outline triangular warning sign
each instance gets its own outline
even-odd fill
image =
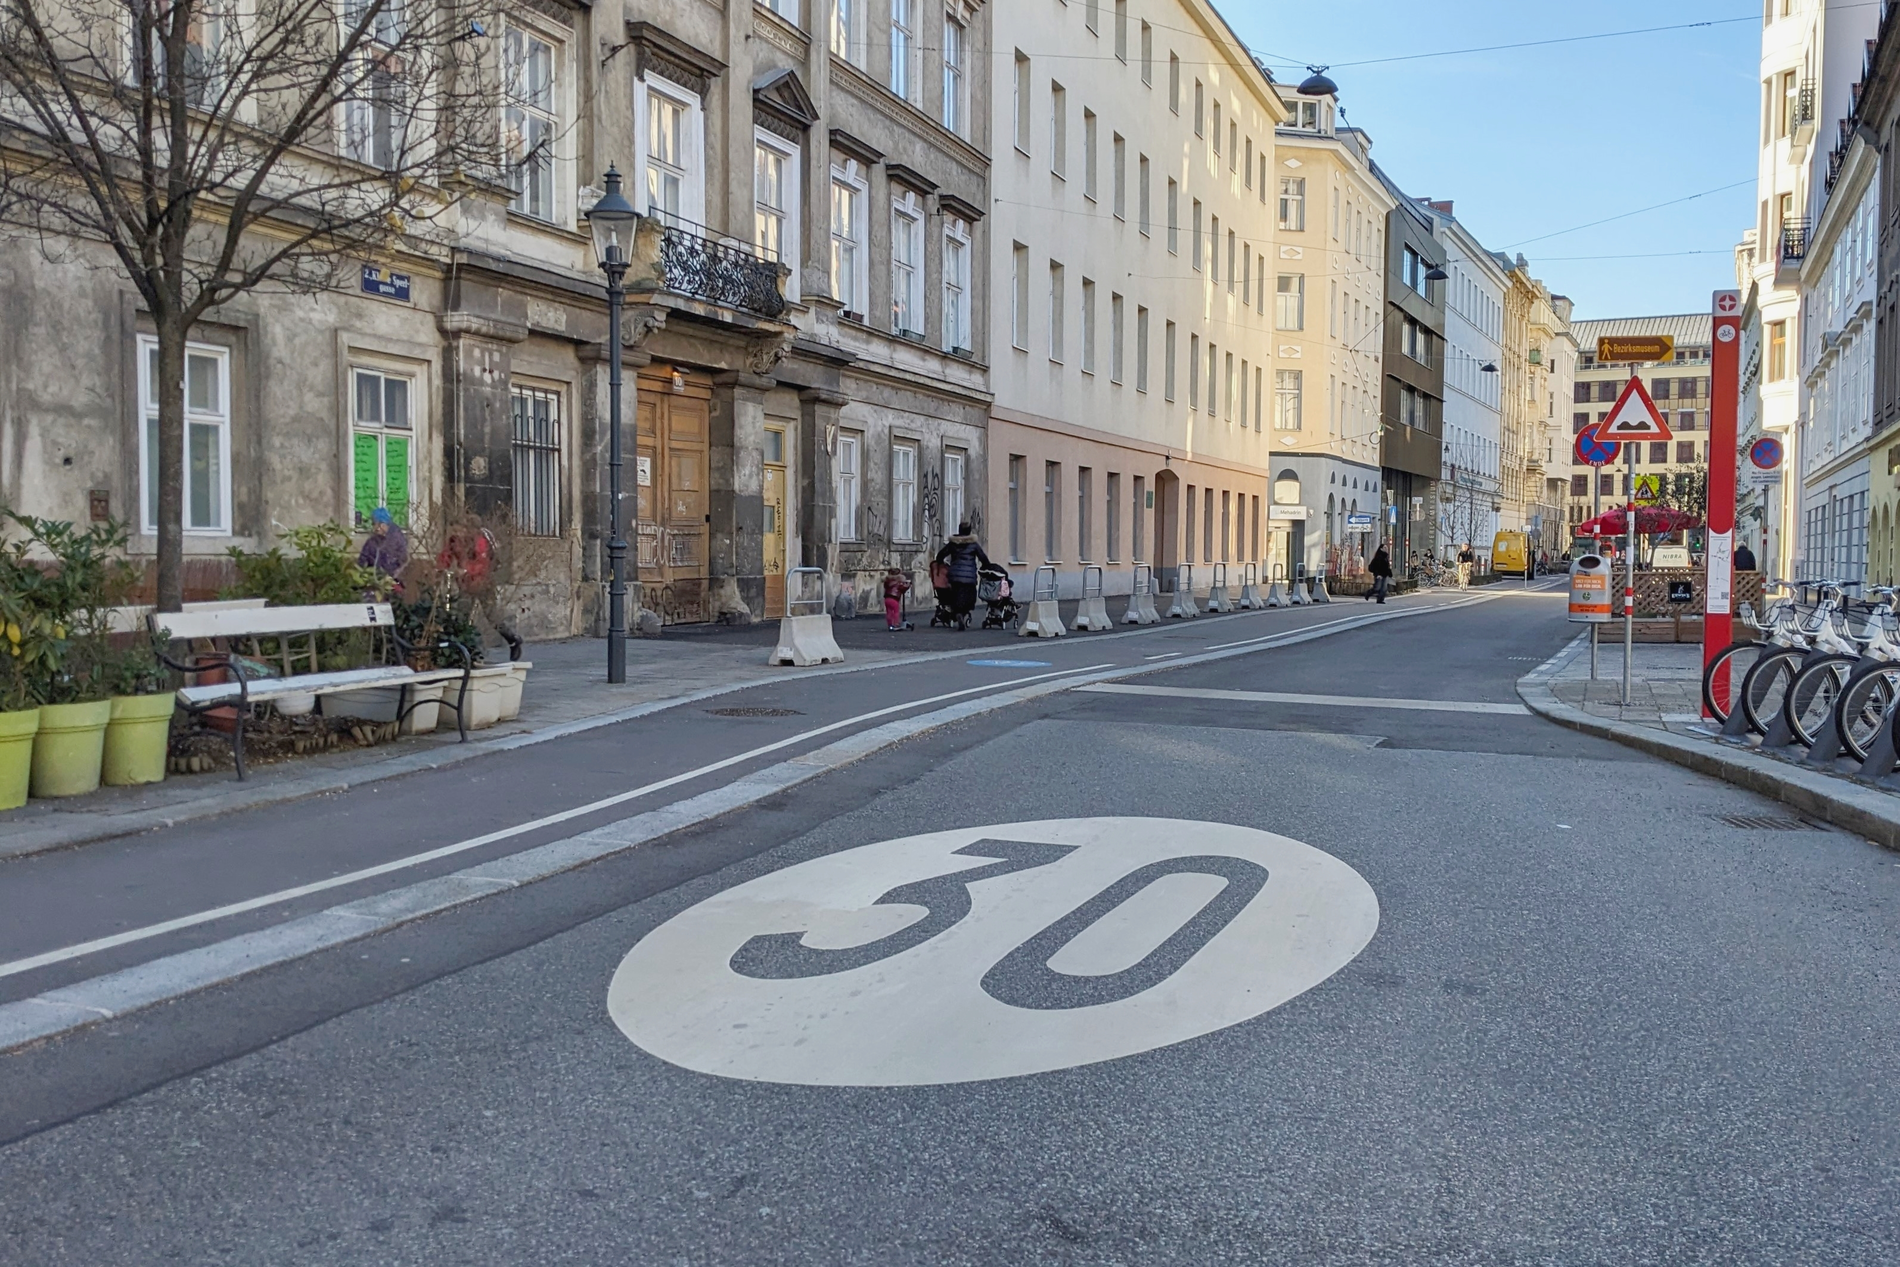
[[[1673,436],[1638,377],[1632,376],[1608,417],[1599,426],[1598,433],[1603,439],[1618,442],[1634,440],[1668,440]]]

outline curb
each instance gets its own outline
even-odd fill
[[[0,1005],[0,1056],[119,1017],[164,1003],[327,949],[356,941],[638,848],[752,805],[907,740],[954,723],[1087,684],[1143,676],[1307,642],[1380,623],[1481,604],[1496,596],[1484,595],[1448,603],[1353,616],[1160,663],[1084,672],[958,703],[916,716],[888,722],[743,776],[717,788],[569,837],[305,915],[291,920]]]
[[[1560,701],[1550,686],[1551,679],[1587,645],[1586,633],[1516,683],[1517,694],[1534,713],[1569,729],[1601,737],[1778,801],[1889,849],[1900,850],[1900,799],[1820,772],[1807,770],[1752,752],[1685,737],[1665,730],[1599,718]]]

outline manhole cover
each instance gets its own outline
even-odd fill
[[[1764,815],[1717,815],[1715,820],[1730,826],[1746,829],[1778,831],[1796,831],[1825,830],[1821,826],[1799,818]]]
[[[799,710],[762,707],[730,707],[707,710],[710,715],[725,717],[754,718],[785,717],[803,715]]]

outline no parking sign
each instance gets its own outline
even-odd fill
[[[1600,432],[1601,423],[1593,422],[1585,426],[1577,435],[1574,446],[1574,451],[1578,461],[1597,468],[1616,461],[1621,446],[1618,442],[1602,438]]]

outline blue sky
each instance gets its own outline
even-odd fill
[[[1454,4],[1421,4],[1414,0],[1329,0],[1301,5],[1282,0],[1215,0],[1238,34],[1283,80],[1304,78],[1303,63],[1330,64],[1348,120],[1371,133],[1374,157],[1410,195],[1454,200],[1459,219],[1492,249],[1523,253],[1554,292],[1570,295],[1581,319],[1707,310],[1711,290],[1734,285],[1731,249],[1754,220],[1761,0],[1599,0],[1587,6],[1523,0],[1460,0]],[[1352,66],[1347,62],[1739,17],[1724,25],[1521,49]],[[1739,187],[1577,232],[1559,231],[1738,182]]]

